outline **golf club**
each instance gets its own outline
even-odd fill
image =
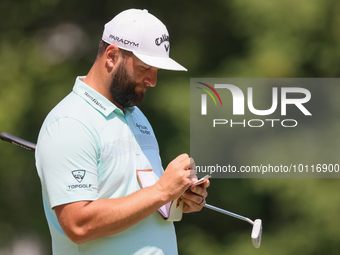
[[[1,140],[6,141],[13,144],[14,145],[27,150],[30,151],[35,151],[36,146],[35,144],[22,139],[11,134],[4,132],[0,134],[0,138]]]
[[[252,231],[251,234],[251,238],[253,245],[255,248],[259,248],[261,244],[262,230],[262,221],[261,219],[257,219],[254,221],[250,220],[250,219],[240,215],[227,211],[211,205],[207,204],[205,204],[204,207],[221,213],[247,222],[253,225]]]
[[[253,227],[251,235],[252,242],[254,246],[254,247],[259,248],[261,244],[262,230],[262,222],[259,218],[254,221],[250,220],[250,219],[240,215],[227,211],[211,205],[205,203],[204,207],[227,215],[247,222],[253,225]],[[4,132],[0,134],[0,138],[1,140],[9,142],[21,148],[23,148],[30,151],[35,151],[36,145],[33,143],[27,141],[15,136],[5,132]]]

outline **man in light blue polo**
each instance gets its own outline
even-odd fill
[[[42,187],[44,207],[52,238],[53,254],[57,255],[74,254],[84,255],[97,254],[177,254],[176,236],[172,222],[165,221],[157,211],[160,207],[180,197],[184,201],[183,212],[200,211],[205,203],[209,181],[186,192],[193,180],[190,177],[191,160],[187,154],[180,155],[170,163],[164,172],[160,160],[158,144],[151,126],[146,118],[136,106],[142,101],[146,88],[156,86],[157,69],[180,70],[187,70],[169,57],[169,35],[163,23],[145,10],[130,9],[119,14],[105,26],[96,61],[86,76],[77,78],[72,92],[51,111],[45,120],[39,135],[36,151],[36,164]],[[137,177],[137,170],[145,170],[154,172],[155,182],[151,186],[142,188]]]

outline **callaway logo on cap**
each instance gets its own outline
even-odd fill
[[[169,35],[165,25],[158,19],[146,10],[130,9],[120,13],[109,22],[105,26],[102,38],[103,41],[110,44],[116,45],[120,48],[130,51],[132,51],[135,56],[148,65],[158,68],[170,70],[186,71],[188,70],[169,57],[170,47]]]

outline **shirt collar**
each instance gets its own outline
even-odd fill
[[[117,115],[121,115],[124,116],[124,112],[127,115],[131,114],[135,109],[135,107],[129,107],[125,108],[123,113],[123,111],[114,105],[114,104],[101,94],[89,86],[85,83],[83,81],[86,76],[78,76],[76,79],[75,86],[74,84],[73,90],[76,94],[83,98],[86,101],[93,107],[107,117],[108,116],[113,112],[117,114]]]

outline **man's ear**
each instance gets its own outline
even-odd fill
[[[105,58],[106,63],[109,68],[114,68],[114,67],[117,63],[118,62],[120,57],[121,57],[121,53],[119,49],[116,45],[110,45],[106,48],[105,53]]]

